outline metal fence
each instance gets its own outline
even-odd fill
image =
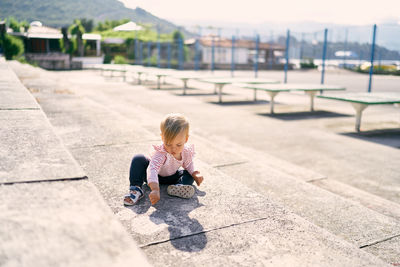
[[[168,68],[199,70],[204,68],[212,70],[218,68],[230,69],[233,76],[235,71],[239,66],[238,43],[242,40],[247,40],[251,43],[247,66],[253,70],[256,78],[259,70],[272,69],[272,64],[280,65],[285,73],[285,82],[287,82],[288,70],[294,68],[309,69],[316,68],[321,71],[321,84],[325,82],[326,69],[339,68],[352,69],[360,72],[369,73],[369,80],[368,91],[371,91],[371,80],[374,73],[400,74],[400,41],[393,40],[395,36],[400,36],[400,28],[397,24],[391,25],[381,25],[342,27],[328,28],[310,32],[299,32],[287,30],[285,34],[275,34],[270,29],[260,33],[255,30],[253,35],[240,35],[238,30],[234,31],[220,28],[197,28],[197,35],[190,41],[178,38],[172,42],[143,42],[135,39],[134,48],[134,62],[141,65]],[[271,60],[267,50],[262,51],[259,47],[260,43],[283,46],[284,50],[282,54]],[[212,42],[208,50],[200,49],[200,36],[206,36],[213,35]],[[204,60],[208,56],[211,61],[205,64]],[[226,58],[223,65],[221,58]]]

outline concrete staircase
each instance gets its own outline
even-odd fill
[[[87,178],[85,173],[58,138],[43,111],[26,88],[21,83],[2,58],[0,58],[0,207],[0,266],[39,266],[43,267],[64,266],[125,266],[133,261],[137,262],[140,266],[150,266],[145,257],[110,210],[97,189]]]
[[[147,200],[132,209],[122,208],[121,197],[126,192],[129,161],[134,153],[146,153],[150,144],[160,141],[156,130],[161,117],[172,109],[165,106],[149,109],[142,100],[153,98],[155,92],[139,86],[130,87],[121,83],[110,83],[102,87],[71,84],[70,93],[54,93],[56,88],[41,89],[40,82],[53,75],[53,86],[63,92],[62,83],[57,83],[58,76],[39,70],[36,78],[20,76],[28,87],[39,89],[35,93],[56,131],[93,182],[97,186],[110,207],[139,244],[154,265],[166,265],[183,266],[188,264],[221,266],[230,264],[247,266],[284,265],[321,265],[356,266],[361,265],[382,266],[385,262],[395,264],[399,262],[399,219],[400,209],[398,204],[334,180],[329,179],[329,174],[320,174],[275,157],[265,152],[253,149],[231,141],[224,136],[214,135],[207,137],[194,133],[190,142],[195,143],[199,165],[206,178],[205,184],[199,187],[195,198],[184,203],[163,193],[162,202],[153,207]],[[175,103],[178,97],[164,92],[162,96],[165,102]],[[132,90],[141,97],[132,99]],[[22,66],[16,66],[16,71],[21,70]],[[203,104],[204,109],[210,108],[207,104]],[[51,80],[46,79],[48,85]]]

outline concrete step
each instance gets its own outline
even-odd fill
[[[54,133],[53,129],[40,107],[26,88],[24,88],[13,72],[0,60],[0,130],[0,244],[0,266],[41,266],[45,267],[60,266],[125,266],[135,261],[141,266],[150,266],[142,253],[107,206],[94,185],[88,181],[85,173]]]
[[[400,221],[400,205],[396,203],[377,196],[340,182],[330,179],[322,179],[320,180],[310,181],[310,183],[317,186],[348,199],[352,200],[368,208],[377,212],[396,219]]]
[[[265,152],[259,151],[230,141],[223,137],[213,137],[206,138],[199,136],[195,136],[196,144],[200,145],[199,152],[199,156],[214,167],[222,169],[231,165],[238,165],[251,162],[257,162],[261,165],[269,167],[306,182],[322,188],[333,193],[358,203],[365,207],[387,216],[400,220],[400,205],[396,203],[359,189],[332,179],[325,175],[317,173],[286,161],[272,156]],[[213,147],[215,150],[201,149],[204,147]]]
[[[220,170],[264,195],[270,196],[295,213],[336,235],[355,244],[359,247],[369,251],[391,263],[396,263],[400,261],[400,247],[396,246],[375,248],[378,244],[398,240],[400,232],[400,221],[398,215],[400,211],[399,205],[379,197],[332,180],[307,178],[307,171],[301,172],[302,168],[295,165],[291,171],[292,164],[284,164],[285,168],[276,167],[282,160],[276,160],[266,153],[258,152],[228,141],[221,137],[217,141],[213,138],[207,139],[196,136],[197,151],[199,151],[199,157]],[[296,170],[300,170],[300,179],[294,174]],[[230,160],[233,164],[219,162],[218,158],[225,162]],[[202,151],[207,151],[207,155],[201,155]],[[309,172],[316,177],[314,172]]]

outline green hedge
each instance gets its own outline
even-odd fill
[[[16,37],[6,34],[2,40],[0,40],[0,45],[3,49],[4,54],[6,59],[9,60],[13,59],[23,54],[24,52],[24,46],[23,41]]]

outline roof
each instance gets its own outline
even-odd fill
[[[199,39],[200,43],[202,46],[211,47],[214,39],[214,46],[231,48],[232,46],[232,41],[233,40],[224,38],[208,36],[207,37],[203,37]],[[250,40],[238,39],[239,40],[235,40],[235,46],[236,48],[240,48],[255,49],[256,44],[254,40]],[[278,44],[265,43],[261,42],[259,44],[259,49],[268,49],[281,50],[285,50],[285,47]],[[185,40],[185,44],[194,44],[195,40],[196,39],[190,39],[186,41]]]
[[[60,29],[53,28],[44,26],[39,26],[39,24],[35,23],[31,23],[31,25],[27,32],[23,35],[29,38],[51,39],[61,39],[63,38],[63,34],[62,34]],[[82,39],[87,40],[101,40],[101,35],[99,34],[93,34],[85,33],[82,35]],[[14,35],[15,35],[19,33],[14,33]]]
[[[34,38],[53,39],[60,39],[64,37],[59,29],[57,29],[44,26],[39,26],[31,25],[26,34],[26,37],[29,38]]]
[[[120,25],[112,29],[115,31],[137,31],[142,29],[142,27],[131,21],[130,22]]]

